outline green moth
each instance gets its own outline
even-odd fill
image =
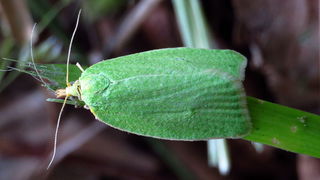
[[[184,140],[202,140],[214,138],[237,138],[248,134],[252,127],[246,104],[245,93],[242,84],[244,77],[244,70],[246,66],[246,58],[235,51],[227,50],[215,50],[184,48],[169,48],[144,52],[116,58],[100,62],[84,70],[79,79],[63,91],[59,90],[57,95],[75,96],[84,102],[97,119],[115,128],[135,134],[165,139]]]

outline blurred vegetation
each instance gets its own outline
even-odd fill
[[[232,170],[228,176],[223,177],[214,169],[207,167],[206,146],[204,142],[176,142],[158,140],[154,143],[145,138],[129,134],[105,127],[101,128],[89,111],[81,109],[68,108],[64,114],[61,132],[59,136],[58,164],[49,171],[45,171],[52,148],[53,133],[60,104],[44,102],[46,98],[56,98],[30,76],[20,74],[16,71],[6,71],[8,66],[22,69],[30,66],[30,35],[33,24],[37,21],[37,27],[34,36],[34,55],[37,63],[65,63],[68,45],[74,26],[78,9],[83,9],[79,30],[76,35],[71,58],[72,63],[79,62],[83,67],[105,59],[152,49],[183,46],[171,1],[149,0],[105,1],[100,0],[86,1],[63,0],[43,1],[0,0],[0,56],[4,58],[18,59],[20,63],[0,59],[0,145],[0,179],[101,179],[106,178],[129,179],[175,179],[179,178],[212,179],[245,179],[252,178],[285,179],[310,178],[319,177],[320,167],[319,159],[299,155],[268,147],[260,154],[256,153],[247,141],[235,140],[229,141],[232,160]],[[203,6],[208,25],[213,30],[207,33],[215,39],[214,47],[233,49],[245,54],[249,60],[245,85],[248,94],[257,97],[315,113],[320,113],[319,96],[320,83],[319,68],[319,32],[318,11],[315,7],[319,6],[319,1],[288,1],[284,2],[272,1],[217,1],[203,0]],[[57,74],[55,69],[45,72]],[[307,167],[314,167],[309,172]]]

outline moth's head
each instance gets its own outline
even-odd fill
[[[72,84],[68,84],[66,88],[64,89],[60,89],[56,90],[56,94],[57,98],[67,97],[74,96],[79,98],[77,99],[81,99],[81,89],[79,81],[78,80],[76,81]]]

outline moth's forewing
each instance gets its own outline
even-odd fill
[[[92,66],[83,73],[80,79],[83,99],[97,118],[109,125],[122,130],[141,135],[156,137],[165,139],[196,140],[215,138],[236,138],[247,134],[252,129],[246,106],[244,90],[240,81],[245,62],[238,57],[233,60],[228,59],[224,65],[218,62],[224,58],[220,51],[203,50],[186,48],[176,48],[163,50],[151,51],[122,57],[102,62]],[[200,56],[198,60],[194,60],[196,53]],[[188,56],[187,52],[193,52]],[[240,74],[236,77],[235,72]],[[231,51],[227,51],[229,56]]]

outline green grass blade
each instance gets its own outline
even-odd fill
[[[5,57],[9,56],[10,53],[14,46],[14,42],[12,38],[6,37],[5,37],[2,42],[0,46],[0,55],[1,57]],[[5,73],[6,73],[5,70],[7,70],[8,62],[3,60],[0,60],[0,85],[3,78]],[[1,90],[1,86],[0,88]]]
[[[72,100],[68,100],[67,99],[66,104],[73,105],[77,107],[81,107],[85,106],[85,103],[82,101],[80,101],[76,99]],[[56,103],[61,103],[61,104],[65,102],[63,101],[65,100],[61,99],[47,98],[46,101]]]
[[[186,47],[194,47],[195,43],[194,44],[191,22],[192,24],[191,19],[188,12],[190,8],[188,2],[189,1],[179,0],[174,0],[172,1],[175,11],[176,19],[178,20],[177,22],[180,30],[183,43]]]
[[[248,96],[247,101],[249,110],[253,125],[253,129],[249,136],[242,138],[247,140],[261,143],[273,146],[278,148],[297,153],[304,154],[320,158],[320,116],[306,112],[284,106],[268,102],[254,98]]]
[[[198,1],[190,0],[192,1],[189,1],[191,9],[192,10],[188,13],[191,14],[190,20],[191,19],[192,24],[191,28],[194,30],[192,30],[194,39],[194,47],[201,48],[205,48],[209,49],[213,47],[211,46],[210,42],[211,38],[210,38],[207,30],[208,30],[205,20],[200,2]]]
[[[48,89],[55,91],[55,90],[65,88],[66,86],[65,77],[66,79],[66,65],[64,64],[38,64],[36,63],[35,65],[38,71],[41,78],[45,79],[48,81],[47,86]],[[25,62],[21,64],[19,68],[11,68],[14,70],[29,74],[38,79],[39,79],[38,76],[35,71],[34,68],[33,64],[30,62]],[[70,82],[76,81],[79,77],[80,77],[81,73],[80,69],[75,65],[70,65],[69,68],[69,78]],[[86,69],[85,65],[83,68]]]

